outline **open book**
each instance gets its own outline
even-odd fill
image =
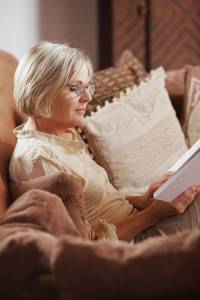
[[[200,184],[200,138],[177,162],[171,167],[169,171],[175,172],[162,186],[155,191],[153,195],[155,199],[167,201],[171,201],[176,198],[188,188],[194,184]]]

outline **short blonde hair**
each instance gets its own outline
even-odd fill
[[[92,78],[93,70],[91,62],[88,56],[82,51],[78,49],[70,47],[66,44],[59,44],[48,42],[40,42],[40,43],[31,48],[21,59],[15,73],[14,80],[14,96],[18,110],[30,116],[38,116],[51,117],[51,107],[52,101],[64,87],[66,84],[70,83],[71,78],[79,72],[84,66],[87,69],[89,78]]]

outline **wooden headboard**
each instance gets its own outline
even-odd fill
[[[13,128],[22,122],[22,116],[18,113],[17,113],[13,97],[13,76],[18,62],[16,58],[10,54],[2,51],[0,51],[0,217],[4,212],[11,202],[11,199],[8,187],[8,172],[10,159],[15,145],[16,141],[15,137],[13,133]]]

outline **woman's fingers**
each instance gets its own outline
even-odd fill
[[[200,191],[200,185],[194,185],[189,188],[183,193],[178,197],[171,202],[173,207],[177,210],[177,213],[183,213],[186,209],[194,200],[196,196]]]
[[[169,217],[174,215],[178,215],[182,214],[191,203],[192,203],[196,196],[200,191],[200,185],[194,185],[189,188],[177,198],[170,202],[168,202],[160,200],[155,200],[151,205],[153,211],[155,216],[160,220],[165,219],[163,218]]]
[[[169,171],[170,172],[168,172],[161,177],[161,179],[153,183],[152,182],[152,186],[158,188],[168,180],[174,173]]]
[[[164,174],[161,178],[159,182],[163,184],[165,182],[171,177],[174,173],[170,171],[168,171],[168,172]]]
[[[174,173],[175,175],[175,173],[171,171],[167,171],[163,176],[164,177],[169,177],[173,175]]]
[[[168,172],[161,177],[161,179],[157,181],[152,183],[149,187],[149,191],[151,194],[152,196],[154,192],[155,191],[169,179],[174,173],[169,171],[170,172]]]
[[[186,190],[183,194],[186,196],[184,197],[191,199],[189,198],[193,198],[199,193],[200,189],[200,186],[198,185],[192,185],[191,187]]]

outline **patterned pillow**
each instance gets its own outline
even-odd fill
[[[121,56],[116,66],[104,69],[99,71],[94,74],[94,78],[93,80],[96,86],[96,90],[91,103],[88,104],[86,114],[90,114],[93,110],[95,112],[98,105],[103,106],[106,100],[111,101],[114,97],[119,96],[120,92],[125,90],[127,87],[131,86],[135,83],[138,84],[142,78],[146,75],[146,71],[140,62],[133,55],[129,50],[125,50]]]
[[[199,123],[200,115],[200,67],[198,66],[188,66],[186,67],[187,75],[186,90],[186,94],[184,104],[184,122],[183,127],[187,141],[189,146],[192,146],[200,137],[200,121]]]
[[[129,89],[117,99],[111,103],[107,103],[104,107],[100,109],[90,117],[86,117],[85,131],[90,147],[95,155],[95,160],[107,170],[110,180],[115,187],[129,193],[143,193],[149,184],[153,181],[161,177],[171,166],[187,149],[182,131],[174,110],[172,106],[167,92],[165,88],[165,73],[162,67],[150,73],[149,81]]]

